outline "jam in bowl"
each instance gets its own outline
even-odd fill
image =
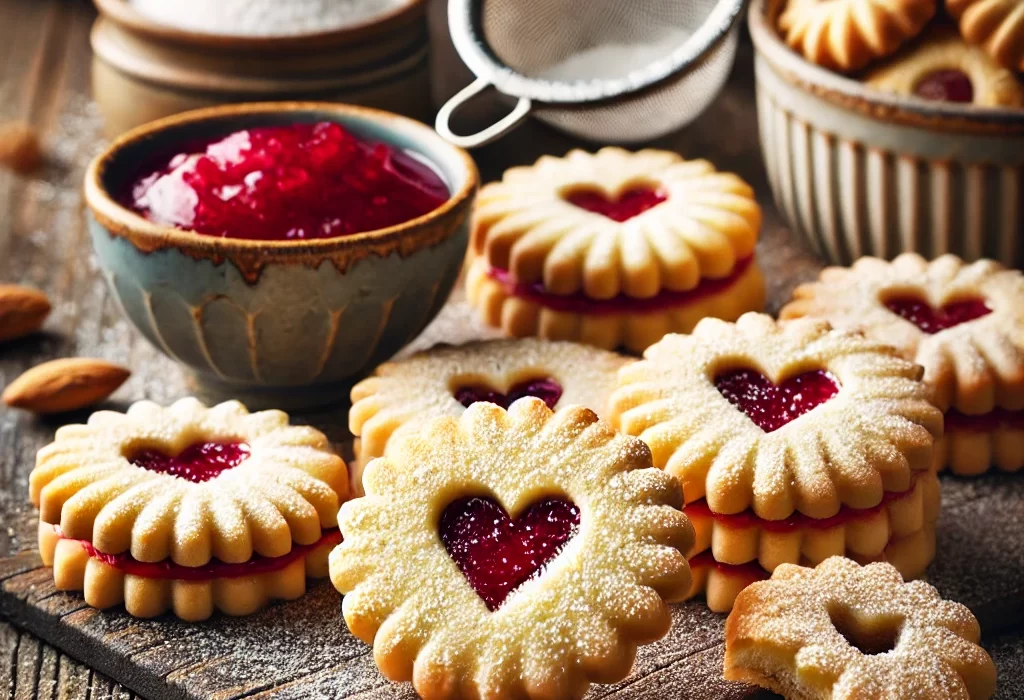
[[[334,104],[306,103],[262,103],[217,107],[178,115],[143,126],[118,139],[88,167],[85,185],[90,230],[98,260],[127,317],[158,349],[187,367],[210,393],[243,396],[250,402],[294,407],[342,400],[345,394],[328,388],[356,377],[412,340],[439,311],[455,283],[466,248],[468,216],[477,186],[477,171],[469,156],[420,123],[385,112]]]

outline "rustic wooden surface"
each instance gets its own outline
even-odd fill
[[[61,423],[81,420],[84,415],[45,420],[0,408],[0,564],[3,614],[59,643],[71,656],[0,619],[0,697],[21,698],[134,698],[132,691],[109,679],[114,676],[150,698],[209,697],[409,697],[408,687],[388,684],[376,673],[366,648],[346,634],[338,610],[338,596],[324,583],[301,602],[276,607],[247,620],[219,619],[207,625],[186,625],[172,621],[135,621],[118,612],[100,613],[86,608],[78,596],[57,593],[34,552],[33,511],[27,504],[27,480],[35,452]],[[60,356],[98,356],[130,366],[136,373],[110,403],[116,409],[143,397],[166,403],[190,391],[176,365],[159,355],[126,324],[99,278],[82,223],[80,181],[85,164],[100,146],[101,117],[89,98],[88,30],[94,14],[84,0],[0,0],[0,119],[29,119],[40,131],[47,146],[47,164],[25,179],[0,171],[0,281],[23,283],[44,289],[56,303],[44,333],[0,348],[0,387],[34,363]],[[939,556],[929,578],[947,595],[971,605],[985,625],[986,642],[1000,669],[1000,698],[1024,698],[1024,640],[1020,632],[1024,562],[1024,483],[998,476],[973,482],[946,480]],[[744,43],[732,81],[717,102],[695,125],[659,144],[738,172],[755,186],[767,213],[760,254],[768,274],[773,311],[796,283],[813,276],[819,264],[793,244],[772,205],[757,151],[750,48]],[[635,674],[619,685],[596,689],[594,697],[750,697],[750,690],[720,680],[722,620],[695,602],[676,608],[677,624],[668,638],[642,651]],[[530,162],[543,153],[562,153],[574,143],[541,127],[529,126],[510,139],[477,154],[485,179],[495,178],[508,165]],[[456,297],[416,346],[465,340],[484,333]],[[343,406],[332,411],[300,417],[327,431],[339,444],[347,439]]]

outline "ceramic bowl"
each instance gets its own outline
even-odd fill
[[[409,0],[395,11],[363,24],[317,34],[274,37],[229,36],[186,31],[152,22],[124,0],[93,0],[100,14],[91,32],[93,94],[104,117],[108,135],[114,136],[144,123],[184,111],[213,105],[251,101],[310,99],[336,101],[384,109],[425,121],[432,117],[429,90],[428,44],[424,0]]]
[[[174,116],[140,127],[117,140],[88,166],[85,182],[88,225],[100,266],[128,318],[157,349],[186,366],[211,394],[249,397],[250,403],[295,406],[329,403],[344,396],[344,387],[332,388],[364,373],[411,341],[440,310],[456,281],[468,242],[468,218],[478,183],[475,165],[467,153],[449,144],[420,122],[377,110],[325,103],[260,103],[209,108]],[[178,145],[249,127],[325,120],[338,122],[360,137],[415,151],[434,164],[453,192],[447,203],[425,215],[389,228],[336,238],[299,241],[257,241],[213,237],[155,224],[117,203],[116,195],[138,175],[138,167],[158,153],[173,153]]]
[[[1024,267],[1024,111],[936,102],[873,91],[858,81],[830,72],[806,61],[783,44],[774,27],[783,0],[753,0],[748,20],[756,51],[755,61],[757,104],[762,150],[775,201],[792,228],[827,260],[844,265],[865,254],[890,258],[903,251],[916,251],[929,258],[948,252],[970,259],[991,257],[1013,267]]]

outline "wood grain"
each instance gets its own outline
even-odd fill
[[[409,687],[387,683],[375,670],[367,648],[349,636],[340,617],[338,596],[323,582],[300,602],[274,607],[244,621],[219,618],[205,625],[187,625],[173,620],[137,621],[118,611],[98,612],[85,607],[79,596],[57,593],[33,550],[35,512],[27,505],[27,481],[36,450],[50,440],[59,424],[83,420],[84,414],[42,420],[21,412],[0,409],[0,615],[40,634],[35,637],[0,619],[0,698],[135,698],[128,686],[148,698],[306,698],[329,697],[409,698]],[[135,373],[107,405],[119,409],[142,397],[166,403],[189,393],[189,384],[176,365],[156,352],[123,320],[95,267],[81,216],[80,182],[85,164],[101,146],[101,119],[89,96],[89,28],[94,15],[86,0],[0,0],[0,120],[26,119],[39,130],[47,153],[42,169],[26,177],[0,171],[0,282],[24,284],[45,290],[56,306],[42,333],[0,347],[0,385],[4,386],[29,366],[57,357],[93,355],[132,368]],[[972,482],[945,480],[945,510],[938,558],[929,575],[941,591],[974,607],[987,630],[1013,629],[987,641],[1000,669],[1000,697],[1024,697],[1024,645],[1019,632],[1024,539],[1006,533],[1023,532],[1021,480],[995,477]],[[710,110],[693,126],[656,144],[693,157],[707,157],[723,169],[736,171],[754,186],[765,209],[765,226],[759,252],[768,275],[772,311],[778,308],[794,285],[813,276],[820,264],[793,243],[771,203],[758,151],[749,44],[744,43],[731,82]],[[594,689],[592,697],[750,698],[752,689],[720,680],[722,619],[695,602],[676,607],[676,623],[668,638],[641,650],[634,675],[620,684]],[[543,153],[560,154],[579,144],[533,123],[510,138],[477,153],[484,179],[493,179],[510,165],[531,162]],[[482,328],[458,295],[414,347],[422,348],[439,341],[458,342],[494,333]],[[344,405],[296,418],[319,426],[342,446],[347,439]]]

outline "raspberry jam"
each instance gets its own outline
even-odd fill
[[[982,299],[967,299],[948,303],[937,310],[925,301],[910,297],[899,297],[885,301],[885,305],[889,310],[917,326],[925,333],[933,334],[976,319],[992,312]]]
[[[931,72],[923,77],[916,85],[914,89],[914,95],[926,99],[951,102],[966,103],[972,102],[974,95],[972,82],[968,76],[961,71],[953,69],[945,69]]]
[[[558,311],[592,315],[655,312],[682,307],[723,291],[735,284],[751,265],[753,257],[738,260],[730,276],[716,279],[704,279],[693,289],[681,292],[664,290],[649,298],[635,298],[622,294],[609,299],[593,299],[580,292],[568,295],[554,294],[546,291],[542,283],[527,284],[516,282],[508,270],[491,268],[487,275],[500,284],[508,295],[531,301],[543,307]]]
[[[327,239],[397,225],[430,212],[449,199],[449,190],[438,174],[415,155],[384,144],[363,141],[334,122],[253,128],[184,149],[164,164],[135,181],[121,202],[154,222],[213,236],[265,240]]]
[[[722,395],[743,412],[765,432],[773,432],[835,396],[839,390],[839,385],[832,375],[822,370],[811,371],[788,379],[776,386],[767,377],[754,370],[742,369],[727,372],[716,377],[715,384]]]
[[[540,398],[550,409],[554,409],[563,392],[562,386],[552,378],[542,378],[518,383],[511,388],[507,394],[503,394],[483,385],[473,385],[461,387],[455,390],[454,395],[457,401],[467,408],[477,402],[483,401],[493,403],[507,409],[517,400],[529,396]]]
[[[573,503],[557,498],[549,498],[534,503],[515,520],[510,519],[507,513],[494,499],[486,497],[467,497],[455,501],[446,508],[440,520],[439,533],[446,550],[473,588],[492,612],[501,606],[511,592],[536,575],[544,565],[558,555],[567,542],[575,536],[580,522],[580,511]]]
[[[705,550],[695,555],[688,560],[689,566],[694,570],[713,567],[722,573],[732,577],[746,580],[748,585],[753,582],[770,578],[770,574],[756,562],[751,562],[739,565],[722,563],[714,559],[711,550]]]
[[[954,410],[947,411],[945,415],[945,432],[992,432],[1000,429],[1024,431],[1024,411],[1018,410],[1017,411],[998,408],[987,413],[974,415],[967,415]]]
[[[294,544],[287,554],[277,557],[266,557],[256,554],[244,563],[226,563],[215,559],[200,567],[187,567],[168,560],[157,562],[142,562],[135,559],[128,553],[112,554],[100,552],[88,541],[76,540],[90,557],[97,559],[121,572],[146,578],[189,581],[206,581],[222,578],[239,578],[278,571],[320,547],[335,546],[343,540],[339,528],[324,531],[319,541],[306,545]],[[53,526],[58,535],[65,540],[58,526]]]
[[[573,191],[564,196],[565,200],[578,207],[594,213],[600,214],[617,222],[624,222],[646,211],[667,200],[667,195],[661,191],[650,187],[641,186],[627,190],[614,200],[609,199],[603,192],[583,189]]]
[[[144,450],[136,453],[129,457],[130,462],[147,470],[166,474],[195,483],[201,483],[214,478],[224,471],[236,467],[249,457],[249,447],[244,443],[230,443],[204,442],[191,445],[179,454],[172,456],[157,450]]]
[[[744,529],[756,527],[769,532],[784,533],[807,529],[826,530],[864,520],[880,512],[894,502],[908,497],[913,494],[917,484],[917,475],[914,474],[909,490],[898,492],[885,492],[880,503],[872,508],[853,508],[843,505],[836,515],[826,518],[816,518],[797,512],[781,520],[769,520],[761,518],[749,510],[731,514],[714,513],[704,498],[687,504],[682,511],[694,521],[711,518],[717,523],[733,529]]]

